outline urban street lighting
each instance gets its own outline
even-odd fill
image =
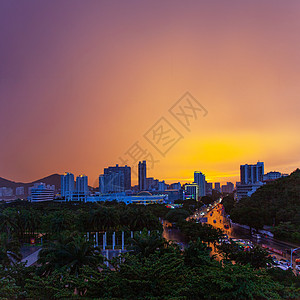
[[[293,252],[294,252],[300,249],[300,247],[292,249],[291,250],[291,267],[293,270],[293,259],[292,261]]]

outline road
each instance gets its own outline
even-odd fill
[[[25,262],[27,264],[24,266],[28,267],[33,265],[37,262],[38,258],[38,255],[41,249],[40,247],[39,249],[29,255],[21,260],[21,262]]]
[[[250,234],[249,230],[242,227],[238,224],[231,224],[230,220],[226,218],[223,208],[221,204],[216,204],[215,206],[203,209],[196,212],[193,217],[197,219],[198,218],[207,218],[207,224],[210,224],[215,227],[221,229],[231,238],[236,238],[249,240],[256,244],[262,245],[262,246],[275,249],[275,253],[278,249],[278,252],[283,258],[290,259],[290,250],[298,246],[292,245],[283,241],[277,240],[270,237],[261,235],[260,239],[255,238]],[[300,251],[293,253],[293,261],[300,256]],[[224,226],[228,226],[228,230]]]
[[[172,223],[169,222],[165,220],[163,220],[163,232],[162,236],[168,241],[172,241],[180,245],[185,246],[187,245],[187,242],[184,236],[178,228],[176,228],[172,227]]]

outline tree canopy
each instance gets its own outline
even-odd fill
[[[235,252],[235,249],[221,249],[227,255],[224,260],[217,260],[209,246],[217,245],[224,232],[209,225],[184,220],[189,212],[183,209],[167,209],[158,205],[143,206],[112,204],[86,204],[54,203],[45,205],[5,205],[0,208],[1,227],[0,268],[0,297],[6,299],[133,299],[278,299],[285,298],[296,299],[300,297],[300,286],[299,279],[291,273],[283,273],[279,271],[267,269],[267,254],[259,248],[247,253]],[[114,258],[107,264],[100,251],[87,237],[87,231],[104,230],[124,230],[138,231],[129,242],[128,252]],[[35,234],[42,234],[44,241],[37,265],[29,268],[19,261],[20,243]],[[167,215],[176,221],[179,228],[189,242],[185,249],[181,250],[177,245],[169,242],[162,238],[162,226],[159,218]]]
[[[174,245],[162,242],[163,247],[159,246],[149,252],[137,252],[141,255],[129,252],[111,261],[112,268],[108,268],[100,261],[97,269],[88,263],[78,266],[78,272],[73,272],[68,266],[56,268],[45,276],[37,275],[38,270],[43,267],[44,261],[40,266],[27,270],[24,265],[14,266],[8,269],[0,267],[0,277],[4,285],[0,285],[0,294],[2,298],[17,299],[67,299],[71,298],[94,299],[235,299],[279,299],[286,298],[295,299],[299,297],[299,280],[292,274],[280,274],[275,271],[270,273],[264,268],[256,269],[249,265],[226,263],[217,260],[211,255],[210,249],[198,238],[195,242],[190,242],[189,246],[182,252]],[[23,275],[23,281],[18,281],[19,275]],[[275,279],[284,277],[283,283]],[[148,235],[144,235],[145,240]]]
[[[298,169],[290,175],[270,182],[261,187],[254,193],[249,198],[245,198],[234,204],[234,207],[230,209],[230,215],[232,220],[239,223],[247,225],[256,229],[261,229],[265,225],[274,226],[273,232],[274,230],[275,237],[296,242],[300,242],[300,170]],[[224,202],[225,209],[228,209],[229,203],[225,201]]]

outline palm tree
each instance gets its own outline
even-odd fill
[[[40,273],[42,275],[46,275],[51,274],[54,270],[58,269],[63,268],[67,269],[70,274],[78,275],[82,267],[87,266],[97,269],[99,265],[103,262],[103,258],[98,248],[93,246],[91,242],[87,241],[84,237],[77,235],[70,236],[68,237],[63,237],[55,242],[51,242],[40,251],[39,256],[38,263],[41,264]]]
[[[151,232],[150,236],[145,228],[141,234],[137,233],[136,233],[134,238],[129,240],[132,244],[129,248],[129,250],[132,250],[134,254],[137,254],[143,257],[147,257],[151,254],[153,254],[156,250],[163,249],[167,244],[167,242],[163,239],[159,233],[155,232]]]
[[[14,239],[6,233],[2,233],[0,236],[0,264],[6,266],[7,266],[13,263],[20,261],[22,257],[19,251],[20,249],[20,245],[18,241]]]
[[[43,226],[45,228],[43,228],[45,232],[51,235],[55,235],[59,234],[64,231],[74,229],[75,224],[74,223],[74,218],[71,212],[70,212],[66,210],[62,210],[58,211],[52,212],[44,217]]]
[[[148,222],[148,216],[149,215],[145,214],[144,210],[140,208],[136,208],[135,210],[134,208],[134,214],[130,222],[130,229],[133,230],[141,230],[145,228],[147,228]]]
[[[103,212],[103,225],[105,230],[114,229],[116,230],[119,226],[119,216],[115,208],[105,207],[104,211]]]
[[[102,209],[96,209],[98,210],[93,210],[90,215],[89,220],[89,227],[91,230],[98,231],[102,230],[103,226],[102,217]]]
[[[9,212],[9,216],[14,224],[14,231],[17,235],[19,240],[23,240],[24,236],[25,230],[26,217],[23,209],[14,209],[10,211]]]
[[[119,225],[119,216],[115,208],[105,207],[101,206],[96,210],[93,211],[91,215],[89,223],[90,223],[91,228],[96,231],[103,230],[116,229]]]
[[[13,230],[14,232],[15,227],[16,227],[13,221],[13,219],[10,215],[5,212],[0,212],[0,232],[4,232],[10,235]]]
[[[41,223],[41,217],[38,211],[37,210],[35,211],[31,209],[27,211],[25,221],[26,230],[27,230],[29,234],[33,236],[40,227]]]
[[[123,208],[121,213],[120,214],[120,225],[123,227],[130,229],[130,225],[132,218],[133,220],[134,213],[133,215],[133,210],[127,206]]]

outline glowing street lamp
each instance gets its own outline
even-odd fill
[[[291,250],[291,267],[293,270],[293,259],[292,261],[293,252],[294,252],[300,249],[300,247],[292,249]]]

